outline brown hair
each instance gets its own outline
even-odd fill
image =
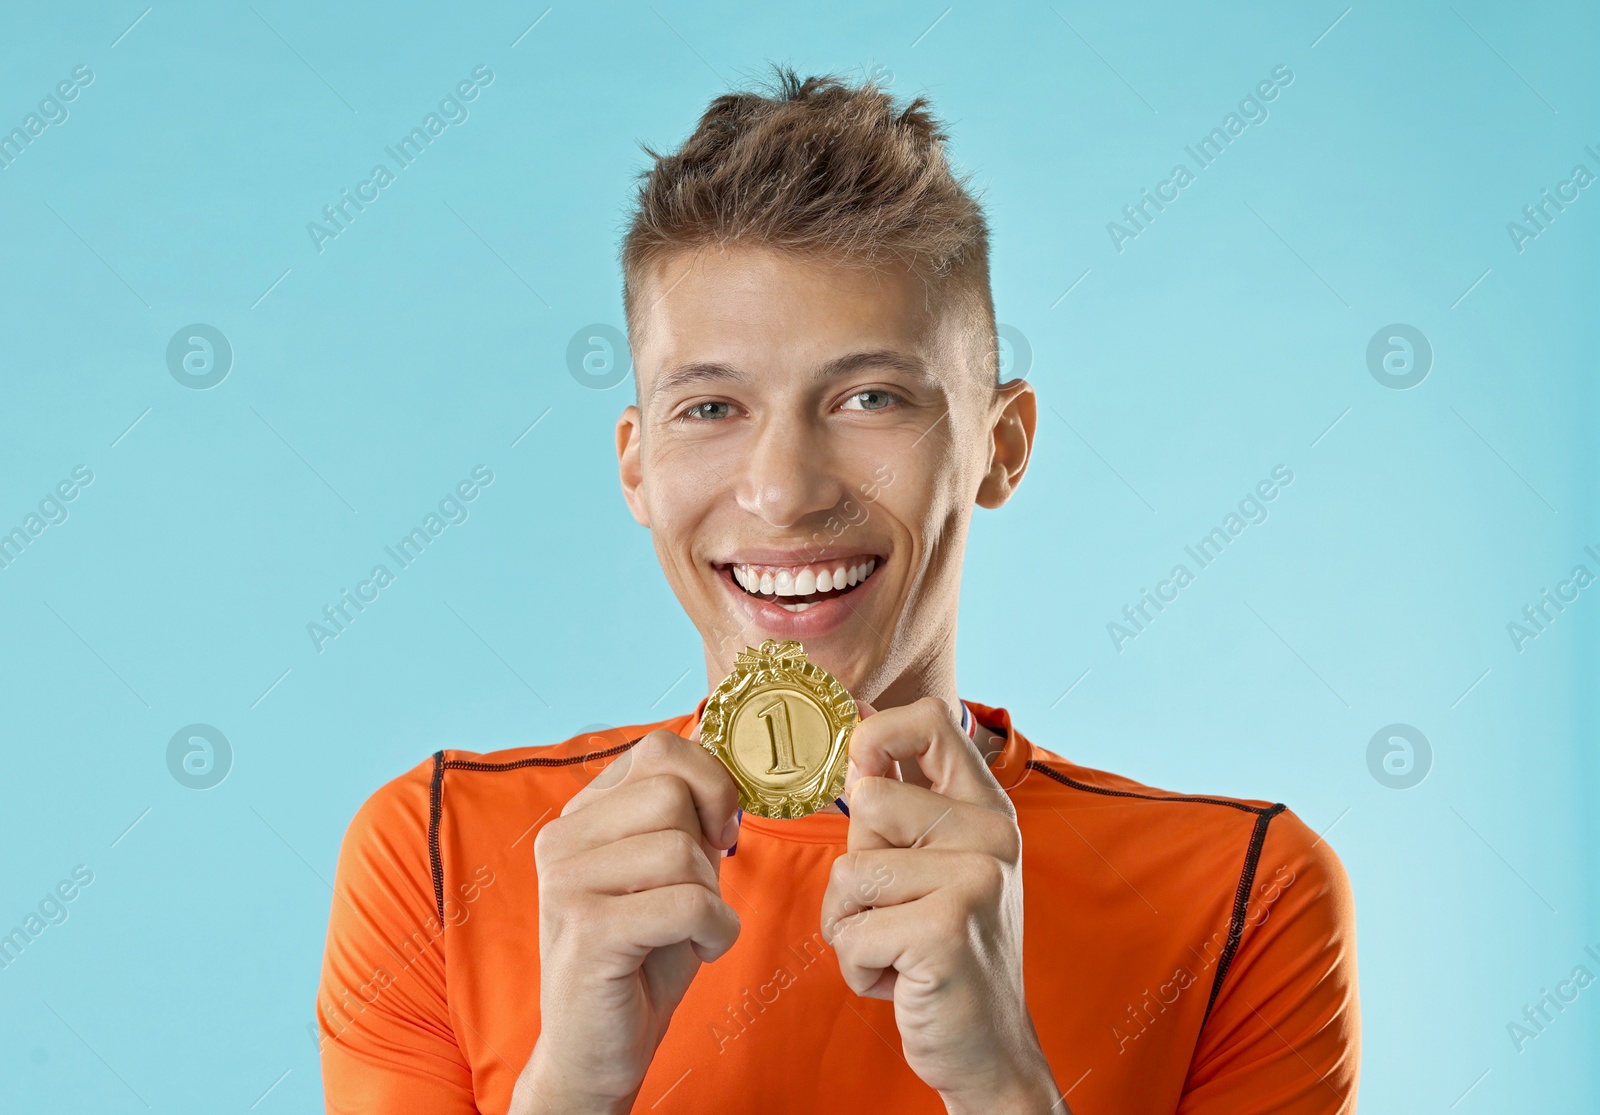
[[[800,77],[789,67],[775,66],[771,92],[743,91],[716,97],[677,153],[661,154],[644,145],[653,165],[644,170],[621,251],[625,313],[633,329],[642,282],[650,267],[674,250],[744,243],[848,265],[902,264],[943,296],[964,301],[981,315],[987,348],[994,344],[994,313],[989,281],[987,223],[979,201],[953,173],[943,151],[948,136],[921,95],[902,107],[870,79],[852,87],[833,76]]]

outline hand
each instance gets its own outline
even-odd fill
[[[740,934],[739,916],[720,896],[719,874],[723,851],[737,839],[737,788],[727,770],[701,746],[659,729],[620,756],[568,802],[560,817],[543,826],[534,841],[539,893],[540,1036],[516,1086],[511,1110],[516,1113],[629,1111],[674,1011],[700,966],[725,954]]]
[[[892,1000],[907,1062],[921,1079],[939,1092],[950,1112],[1065,1112],[1026,1007],[1022,967],[1023,918],[1022,843],[1013,805],[943,701],[926,697],[911,705],[869,714],[852,733],[849,761],[857,778],[846,787],[850,818],[847,852],[834,862],[822,909],[822,932],[834,947],[845,982],[859,995]],[[898,780],[898,763],[914,759],[932,789]]]

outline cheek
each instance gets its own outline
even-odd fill
[[[696,516],[722,498],[733,479],[732,470],[722,465],[714,448],[679,443],[663,446],[644,457],[642,470],[644,495],[653,515],[657,513],[673,518]]]
[[[699,446],[674,445],[649,456],[644,463],[642,494],[651,525],[652,539],[661,564],[670,578],[692,576],[698,555],[718,540],[717,528],[737,506],[734,490],[737,477],[731,468],[718,466],[713,455]]]

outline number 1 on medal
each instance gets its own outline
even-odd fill
[[[772,704],[758,711],[756,715],[767,723],[772,749],[773,763],[766,773],[772,775],[799,773],[799,768],[794,765],[794,753],[787,704],[780,698]]]

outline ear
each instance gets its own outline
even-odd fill
[[[976,499],[979,506],[993,510],[1007,502],[1021,481],[1029,462],[1037,419],[1036,396],[1030,382],[1020,379],[996,387],[994,401],[995,415],[992,427],[989,468],[980,484]]]
[[[619,418],[616,429],[616,444],[619,466],[619,476],[625,500],[636,521],[648,529],[650,524],[643,494],[643,477],[641,459],[642,425],[638,406],[629,405]]]

